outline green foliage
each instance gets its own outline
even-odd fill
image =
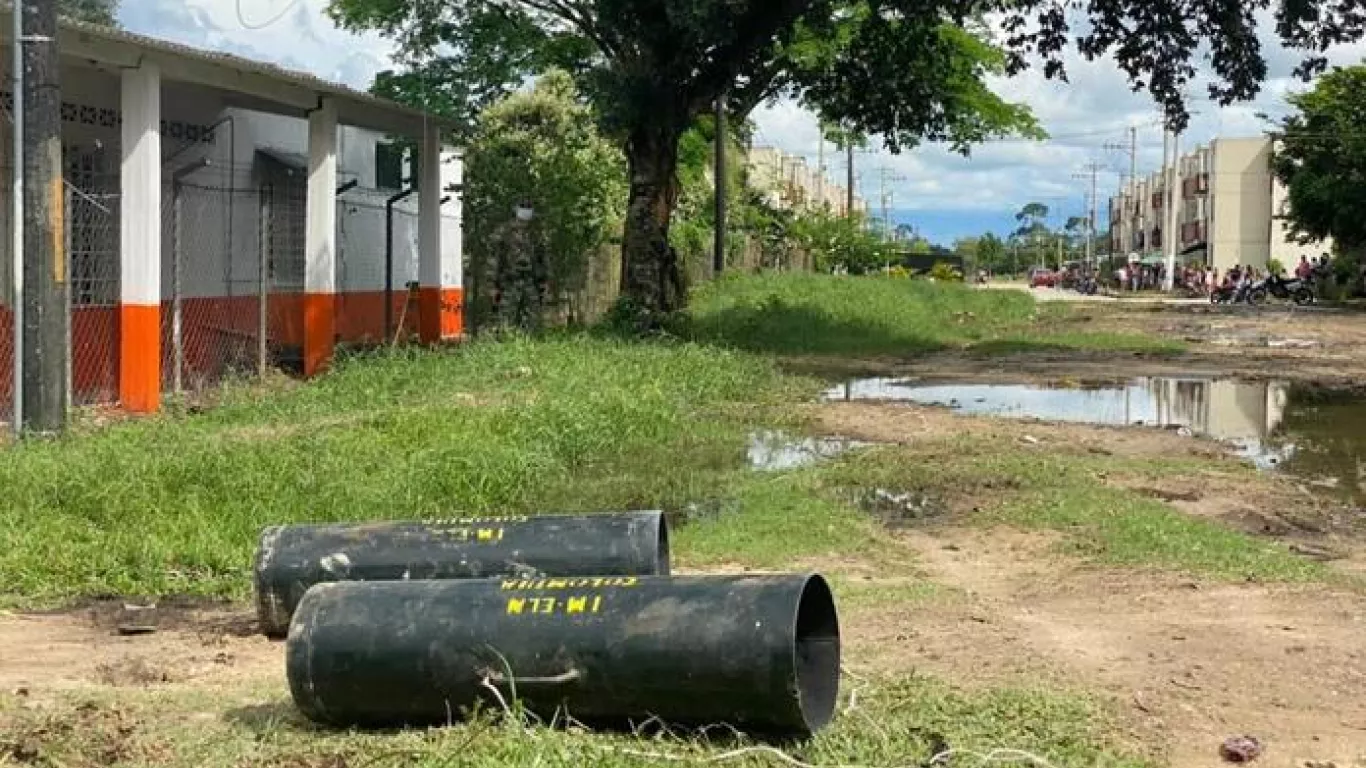
[[[1011,238],[1031,251],[1034,264],[1050,264],[1057,266],[1056,250],[1052,247],[1057,238],[1046,223],[1051,210],[1046,204],[1031,202],[1023,207],[1015,216],[1020,225]]]
[[[796,215],[787,230],[795,245],[811,255],[816,270],[820,272],[846,271],[854,275],[868,274],[882,270],[897,257],[895,244],[885,239],[878,233],[868,228],[862,216],[849,217],[839,216],[823,211],[811,211]]]
[[[958,269],[944,262],[936,262],[930,272],[930,278],[938,282],[944,283],[963,282],[964,276]]]
[[[119,0],[58,0],[58,12],[61,17],[98,25],[112,27],[117,25],[117,13],[119,5]]]
[[[1005,242],[993,233],[989,232],[980,239],[977,244],[976,254],[977,264],[979,268],[987,269],[993,272],[1004,272],[1009,268],[1008,263],[1009,256]]]
[[[589,259],[621,232],[626,195],[625,166],[621,153],[599,133],[592,110],[579,101],[572,79],[562,71],[551,71],[540,78],[533,89],[515,94],[486,109],[466,152],[465,215],[469,261],[474,265],[494,265],[492,269],[473,269],[472,308],[488,305],[488,276],[506,271],[509,249],[505,230],[513,218],[513,207],[526,201],[536,210],[530,229],[536,251],[546,256],[546,288],[553,301],[583,289]]]
[[[582,71],[593,51],[590,42],[568,30],[544,27],[526,13],[506,13],[489,3],[449,3],[442,9],[443,19],[439,26],[409,27],[408,3],[398,0],[333,0],[328,8],[333,17],[353,29],[369,28],[381,31],[399,44],[398,58],[409,64],[401,69],[379,72],[371,89],[374,94],[442,115],[456,124],[456,140],[467,141],[476,132],[477,118],[486,109],[521,88],[528,78],[558,67],[574,73]],[[441,45],[440,56],[432,48]]]
[[[1288,190],[1288,220],[1296,236],[1305,243],[1332,239],[1340,250],[1350,252],[1366,250],[1366,218],[1360,214],[1366,207],[1366,187],[1361,181],[1366,174],[1366,135],[1362,131],[1362,116],[1366,111],[1366,64],[1334,70],[1320,78],[1309,91],[1287,95],[1287,101],[1298,111],[1281,120],[1281,146],[1273,161],[1274,172]]]
[[[1285,275],[1285,266],[1278,258],[1270,258],[1267,262],[1266,269],[1269,274],[1278,275]]]
[[[808,0],[780,5],[762,0],[649,0],[625,3],[620,0],[424,2],[420,0],[330,0],[330,13],[345,28],[377,30],[396,42],[405,71],[383,75],[377,91],[460,119],[551,62],[572,69],[609,134],[620,141],[631,162],[633,182],[623,241],[623,288],[646,313],[668,313],[683,300],[675,288],[683,282],[673,249],[698,244],[700,218],[692,214],[681,218],[695,223],[676,240],[669,235],[676,204],[700,203],[697,195],[680,195],[674,173],[687,164],[684,136],[725,94],[732,119],[743,121],[758,104],[785,91],[796,95],[854,140],[878,132],[894,150],[928,139],[944,139],[960,150],[986,138],[1013,134],[1042,135],[1027,108],[1004,101],[986,86],[987,77],[1004,72],[1005,55],[986,40],[989,36],[952,25],[938,9],[907,5],[890,15],[865,0]]]

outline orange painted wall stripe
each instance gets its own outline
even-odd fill
[[[165,301],[159,309],[159,350],[155,351],[148,337],[138,341],[121,333],[122,326],[146,334],[147,315],[156,313],[157,307],[76,307],[72,311],[73,359],[73,390],[77,403],[136,401],[147,407],[150,382],[159,374],[163,391],[171,382],[170,303]],[[234,335],[255,338],[257,318],[256,296],[185,298],[183,326],[187,375],[220,371],[233,344],[247,343]],[[407,290],[396,290],[393,299],[393,322],[403,319],[404,335],[420,334],[424,339],[451,340],[463,334],[463,290],[449,289],[443,292],[423,290],[414,305],[405,307],[409,299]],[[360,291],[332,295],[333,341],[372,344],[383,340],[384,291]],[[273,293],[269,299],[268,317],[270,345],[299,349],[305,345],[305,319],[307,299],[304,293]],[[10,364],[7,336],[0,340],[0,404],[7,402]],[[142,361],[129,370],[130,376],[125,380],[120,359],[129,354]],[[147,357],[161,355],[158,373],[147,370]],[[0,306],[0,327],[5,327],[10,319],[6,308]],[[140,394],[130,399],[129,390],[136,380]],[[438,318],[436,327],[429,319],[424,334],[421,318]]]
[[[424,287],[420,289],[419,303],[421,316],[420,337],[423,343],[432,344],[459,338],[463,334],[464,318],[464,296],[462,288],[447,288],[443,289]]]
[[[313,377],[325,371],[332,361],[336,337],[336,316],[337,296],[333,294],[310,293],[304,295],[304,377]]]
[[[159,409],[161,389],[161,331],[159,306],[124,305],[119,306],[119,399],[125,410],[136,413],[154,413]]]

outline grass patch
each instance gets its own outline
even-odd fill
[[[985,353],[1082,349],[1134,351],[1172,351],[1182,349],[1179,343],[1137,334],[1085,333],[1063,322],[1065,311],[1037,304],[1029,294],[1017,291],[981,291],[959,284],[867,277],[841,277],[798,273],[791,274],[735,275],[704,286],[694,293],[686,333],[697,340],[718,342],[741,349],[782,354],[851,355],[914,355],[954,348],[968,348]]]
[[[1186,515],[1159,502],[1119,489],[1095,485],[1056,488],[1009,503],[985,517],[990,520],[999,520],[1022,526],[1058,530],[1070,534],[1068,549],[1108,565],[1163,568],[1229,581],[1286,582],[1319,582],[1329,580],[1331,573],[1323,564],[1295,556],[1284,545],[1231,530],[1214,522]]]
[[[1184,457],[1180,463],[1167,459],[1122,459],[1063,453],[1044,454],[980,437],[959,437],[908,448],[886,448],[853,455],[819,471],[826,489],[882,487],[895,491],[927,492],[950,500],[968,498],[977,511],[962,519],[984,525],[1006,524],[1059,531],[1067,535],[1067,549],[1095,561],[1113,565],[1163,568],[1225,581],[1318,582],[1333,579],[1327,566],[1294,555],[1281,543],[1232,530],[1216,522],[1187,515],[1159,501],[1105,483],[1104,474],[1125,471],[1169,481],[1210,465],[1225,470],[1242,464]]]
[[[221,406],[203,414],[129,422],[89,436],[25,444],[0,453],[0,576],[12,601],[49,602],[81,595],[185,593],[244,596],[252,551],[262,526],[289,522],[448,517],[457,513],[481,514],[675,507],[720,493],[762,502],[760,493],[745,491],[745,437],[753,426],[789,420],[789,403],[814,391],[813,383],[780,374],[771,362],[750,355],[688,344],[633,344],[610,340],[570,337],[475,344],[449,352],[407,352],[346,360],[317,383],[262,399],[245,389],[227,393]],[[699,553],[724,549],[695,532]],[[787,509],[797,502],[773,495],[774,509]],[[772,520],[759,504],[755,519]],[[718,532],[734,543],[740,534]]]
[[[0,761],[13,756],[22,764],[53,765],[160,764],[218,766],[297,766],[315,768],[361,765],[462,766],[604,766],[608,768],[703,764],[727,751],[748,745],[715,730],[710,739],[590,733],[531,727],[485,718],[447,728],[386,733],[352,733],[315,728],[301,719],[278,686],[247,692],[123,692],[118,699],[77,700],[46,710],[0,706]],[[1100,765],[1137,768],[1147,763],[1118,744],[1104,711],[1086,698],[1039,690],[1000,689],[962,694],[934,678],[919,676],[894,680],[846,681],[844,699],[858,685],[857,707],[840,715],[830,728],[808,742],[783,747],[794,756],[816,765],[924,765],[934,756],[951,748],[985,753],[1003,747],[1026,750],[1059,765]],[[775,765],[773,756],[756,752],[725,763],[753,767]],[[979,761],[966,755],[945,765],[975,765]]]
[[[766,478],[761,476],[743,485],[733,497],[733,505],[723,507],[717,514],[705,516],[678,530],[675,537],[682,564],[691,567],[705,567],[741,563],[763,569],[789,568],[798,558],[860,555],[862,559],[884,551],[885,543],[879,538],[876,524],[857,510],[814,493],[804,473]]]

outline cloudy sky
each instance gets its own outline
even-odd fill
[[[1050,82],[1036,72],[996,83],[997,91],[1030,105],[1053,138],[1046,142],[1006,141],[979,147],[967,159],[929,145],[895,156],[873,151],[856,157],[861,193],[879,209],[884,175],[894,221],[913,224],[933,240],[947,243],[956,237],[991,230],[1003,232],[1013,227],[1013,214],[1027,202],[1040,201],[1050,206],[1056,224],[1083,213],[1089,181],[1084,179],[1087,165],[1099,163],[1103,218],[1105,195],[1119,184],[1119,172],[1128,173],[1129,127],[1138,126],[1139,172],[1149,172],[1160,166],[1163,141],[1157,113],[1147,95],[1131,93],[1122,74],[1108,61],[1088,63],[1075,56],[1069,65],[1070,84]],[[123,0],[119,19],[133,31],[279,63],[364,89],[376,72],[390,65],[388,45],[376,35],[356,36],[336,28],[322,12],[328,0]],[[1206,142],[1217,136],[1253,136],[1265,130],[1258,113],[1284,114],[1284,94],[1304,86],[1289,77],[1297,60],[1268,37],[1264,41],[1273,71],[1261,97],[1253,103],[1224,108],[1200,100],[1191,105],[1196,117],[1182,145]],[[815,121],[795,104],[781,102],[757,113],[758,142],[817,160],[820,151]],[[1331,51],[1334,63],[1356,63],[1366,57],[1366,45]],[[832,178],[845,178],[845,161],[828,149],[827,162]]]

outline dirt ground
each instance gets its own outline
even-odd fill
[[[1252,734],[1268,748],[1263,764],[1301,767],[1366,765],[1366,592],[1323,586],[1210,585],[1188,577],[1092,567],[1056,553],[1057,534],[955,526],[950,518],[932,527],[894,532],[931,580],[952,589],[955,598],[889,610],[859,611],[847,619],[851,658],[872,670],[927,671],[960,684],[1057,685],[1101,693],[1115,704],[1137,748],[1176,768],[1220,765],[1218,746],[1229,736]],[[958,417],[940,409],[874,404],[838,404],[821,408],[820,423],[828,431],[861,439],[907,444],[967,433],[1036,449],[1119,456],[1205,456],[1217,446],[1159,430],[1125,430]],[[1172,506],[1256,534],[1278,537],[1306,556],[1329,560],[1342,571],[1358,571],[1366,553],[1358,516],[1301,493],[1289,481],[1249,484],[1212,478],[1194,495],[1166,499]],[[1108,481],[1135,491],[1164,495],[1148,481],[1118,475]]]
[[[961,599],[933,601],[897,612],[869,611],[850,618],[851,655],[870,668],[924,670],[964,684],[1052,683],[1101,692],[1115,703],[1137,746],[1176,768],[1221,765],[1218,747],[1228,736],[1253,735],[1267,748],[1261,764],[1302,768],[1366,766],[1366,592],[1323,586],[1211,585],[1179,576],[1090,567],[1057,554],[1054,535],[1005,529],[974,529],[946,524],[896,534],[932,580],[954,589]],[[883,359],[845,362],[847,372],[967,383],[1108,382],[1142,376],[1207,375],[1359,389],[1366,380],[1366,315],[1316,310],[1215,310],[1205,306],[1126,306],[1113,303],[1079,308],[1071,321],[1086,331],[1146,332],[1183,340],[1190,350],[1178,355],[1025,351],[1008,356],[949,353],[906,361]],[[1313,496],[1288,478],[1252,484],[1208,475],[1193,493],[1171,493],[1139,478],[1116,475],[1107,482],[1154,496],[1189,514],[1208,517],[1245,531],[1289,541],[1291,549],[1347,573],[1366,573],[1366,514]],[[1120,456],[1209,457],[1219,445],[1161,430],[1130,430],[959,417],[945,410],[896,404],[841,403],[822,406],[815,416],[825,432],[863,440],[903,444],[966,433],[1046,450]]]
[[[882,673],[928,671],[960,685],[1053,685],[1098,693],[1113,702],[1133,743],[1174,768],[1220,766],[1218,747],[1227,736],[1257,736],[1268,750],[1258,764],[1299,768],[1366,767],[1366,593],[1330,586],[1213,585],[1174,575],[1091,567],[1056,553],[1052,534],[962,527],[947,522],[892,534],[930,579],[948,588],[947,598],[859,608],[844,617],[850,667]],[[1184,338],[1192,348],[1180,356],[1067,355],[1046,351],[987,357],[953,353],[914,360],[854,360],[848,370],[964,381],[1105,380],[1157,373],[1206,373],[1339,385],[1366,382],[1366,316],[1326,312],[1208,312],[1208,307],[1095,307],[1074,320],[1089,330],[1140,330]],[[136,688],[247,688],[265,686],[283,695],[284,646],[254,635],[253,617],[246,607],[184,604],[162,607],[157,633],[121,636],[122,604],[102,603],[58,615],[0,615],[0,694],[38,705],[72,691]],[[1115,456],[1210,456],[1219,446],[1159,430],[1124,430],[959,417],[939,409],[851,402],[812,407],[820,429],[832,434],[894,444],[969,433],[1056,450]],[[1196,496],[1163,499],[1188,513],[1212,517],[1244,530],[1289,539],[1308,556],[1330,559],[1343,571],[1366,573],[1366,547],[1358,515],[1328,508],[1290,483],[1243,484],[1211,477]],[[1143,493],[1144,481],[1120,475],[1109,481]],[[876,575],[851,564],[845,575],[874,582]]]
[[[787,359],[793,369],[829,376],[890,376],[938,380],[1019,383],[1068,379],[1081,383],[1107,382],[1141,376],[1227,376],[1253,381],[1272,380],[1354,389],[1366,386],[1366,314],[1356,310],[1282,307],[1215,307],[1199,304],[1129,304],[1116,303],[1076,305],[1066,316],[1054,321],[1054,330],[1065,332],[1146,334],[1184,343],[1188,350],[1178,354],[1057,350],[1043,346],[1007,354],[941,353],[906,359],[892,357]]]

